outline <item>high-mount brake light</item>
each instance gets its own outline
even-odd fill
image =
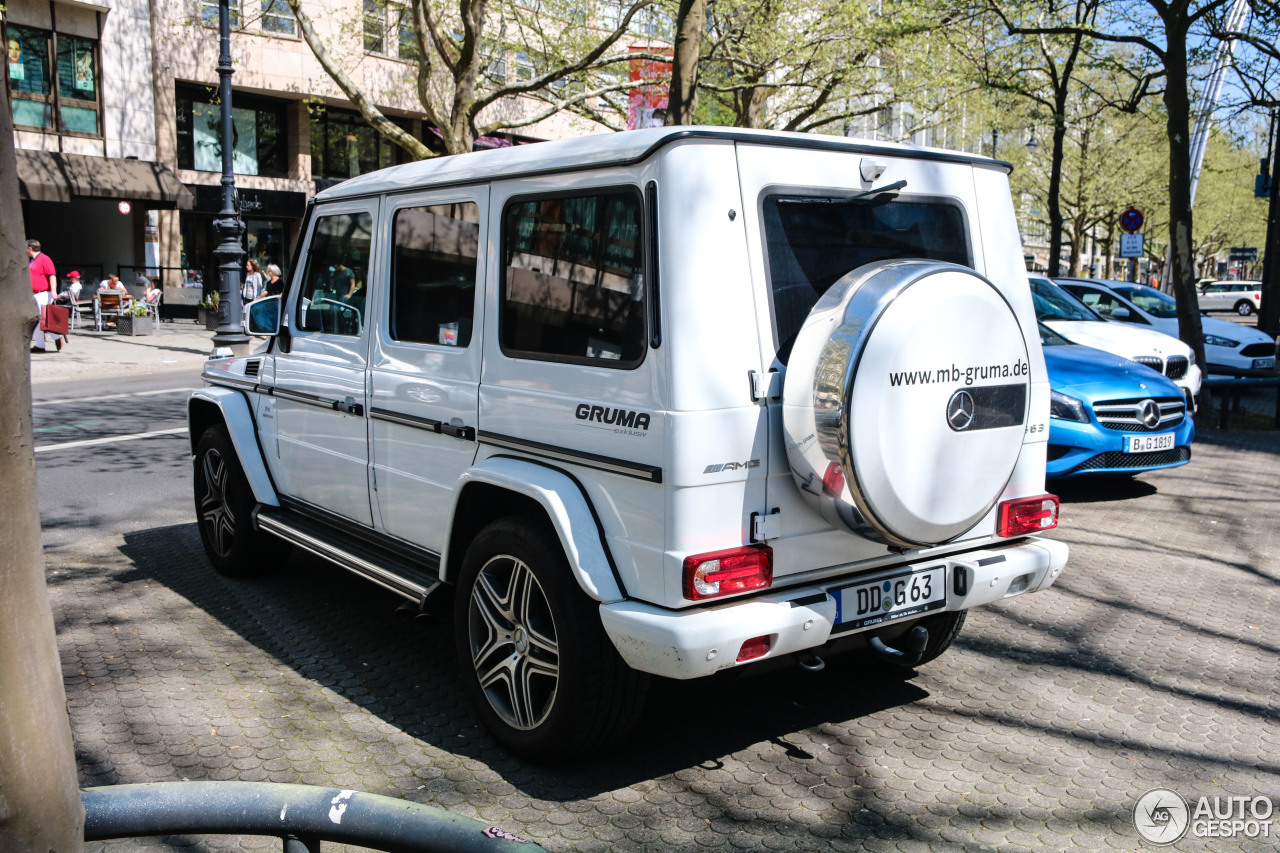
[[[771,647],[771,635],[764,635],[747,640],[742,645],[736,659],[736,662],[742,662],[761,657],[768,653]]]
[[[686,599],[695,601],[748,591],[768,588],[772,581],[772,548],[761,544],[689,556],[685,558],[683,565],[683,592]]]
[[[1002,502],[999,508],[997,535],[1008,538],[1046,531],[1057,526],[1059,515],[1059,499],[1056,495],[1046,494],[1045,495]]]

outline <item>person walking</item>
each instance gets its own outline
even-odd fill
[[[246,261],[246,275],[242,291],[243,300],[246,304],[255,300],[262,295],[263,283],[263,277],[258,262],[251,258]]]
[[[45,306],[50,304],[57,290],[56,269],[50,258],[41,252],[41,245],[38,240],[27,239],[27,248],[32,291],[39,312]],[[46,353],[46,334],[38,322],[31,343],[31,353]],[[53,337],[57,348],[60,352],[63,343],[60,335],[50,333],[49,337]]]
[[[266,269],[268,280],[265,286],[265,295],[280,295],[283,293],[284,283],[281,277],[282,274],[279,266],[275,264],[269,264]]]

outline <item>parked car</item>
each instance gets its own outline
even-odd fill
[[[1190,409],[1194,412],[1202,381],[1202,374],[1191,348],[1175,337],[1150,329],[1127,324],[1108,322],[1065,289],[1046,278],[1031,277],[1030,281],[1037,319],[1071,342],[1119,355],[1144,365],[1174,381],[1180,388]]]
[[[1039,331],[1051,385],[1050,429],[1047,456],[1047,476],[1052,479],[1106,475],[1130,475],[1189,463],[1195,426],[1179,386],[1142,365],[1093,348],[1073,344],[1042,324]]]
[[[1176,336],[1178,332],[1176,302],[1173,297],[1149,286],[1084,279],[1060,279],[1056,281],[1091,308],[1108,319],[1151,328]],[[1277,342],[1258,329],[1206,316],[1202,318],[1207,363],[1204,370],[1211,374],[1244,375],[1273,375],[1275,371]]]
[[[1067,546],[1035,535],[1056,526],[1057,500],[1044,489],[1050,394],[1004,165],[980,156],[803,134],[682,127],[578,138],[418,161],[354,178],[318,193],[302,229],[298,263],[285,292],[249,306],[249,332],[270,338],[263,352],[210,359],[188,407],[199,531],[212,566],[231,575],[263,571],[279,558],[278,542],[302,547],[421,606],[439,597],[450,603],[461,679],[481,721],[507,748],[538,760],[561,760],[622,736],[640,716],[649,675],[687,679],[768,661],[819,669],[824,655],[858,649],[908,667],[936,658],[954,642],[969,608],[1048,588],[1066,565]]]
[[[1203,311],[1233,311],[1241,316],[1248,316],[1261,309],[1261,281],[1212,281],[1202,287],[1198,299],[1200,307]]]

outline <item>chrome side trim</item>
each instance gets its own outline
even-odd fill
[[[477,436],[480,442],[512,450],[522,451],[539,456],[577,464],[596,469],[657,483],[662,483],[662,468],[541,443],[483,431]]]

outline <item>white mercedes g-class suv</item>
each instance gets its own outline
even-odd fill
[[[1043,489],[1050,395],[1004,164],[962,153],[805,135],[707,128],[665,128],[552,142],[409,163],[352,179],[319,193],[306,216],[286,293],[250,305],[248,331],[270,338],[261,353],[210,359],[188,407],[200,534],[214,568],[241,576],[279,564],[286,544],[303,548],[419,604],[452,593],[455,637],[466,688],[487,728],[512,750],[541,761],[570,756],[624,733],[639,715],[649,675],[688,679],[773,659],[819,668],[824,654],[857,647],[910,667],[935,658],[953,642],[969,608],[1047,588],[1065,567],[1067,547],[1033,535],[1056,526],[1058,501]]]

